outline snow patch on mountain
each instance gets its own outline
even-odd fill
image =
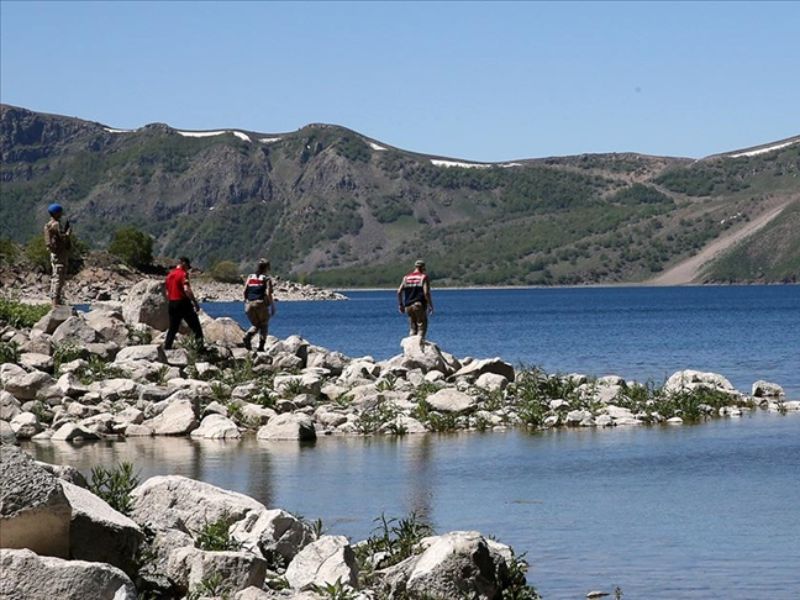
[[[216,136],[230,133],[243,140],[248,142],[252,141],[249,136],[239,131],[233,130],[224,130],[200,132],[192,131],[178,131],[175,132],[184,137],[189,137],[200,138]]]
[[[800,140],[794,140],[748,151],[728,155],[732,158],[734,158],[754,156],[781,149],[800,142]]]
[[[371,148],[376,151],[385,151],[388,149],[384,147],[377,144],[373,142],[369,141],[368,143]]]

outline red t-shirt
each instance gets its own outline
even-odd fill
[[[177,301],[186,299],[187,296],[184,290],[184,286],[187,281],[187,273],[181,267],[177,267],[167,274],[165,286],[166,285],[167,296],[169,301]]]

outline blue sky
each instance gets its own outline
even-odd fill
[[[127,129],[158,121],[189,130],[234,127],[266,132],[292,131],[310,122],[338,123],[401,148],[474,160],[499,160],[592,152],[625,151],[698,157],[800,134],[800,2],[779,2],[465,3],[85,2],[8,2],[0,2],[0,100],[44,112],[72,115]]]

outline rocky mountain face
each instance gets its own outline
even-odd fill
[[[6,105],[0,109],[1,204],[0,235],[21,242],[38,233],[46,217],[45,205],[56,200],[66,206],[77,235],[94,246],[104,247],[117,227],[131,224],[155,236],[157,252],[166,255],[188,254],[204,266],[225,258],[244,265],[262,255],[269,255],[277,271],[328,286],[393,285],[416,257],[424,255],[438,284],[542,284],[643,281],[777,205],[800,197],[800,143],[789,143],[767,152],[717,156],[699,161],[628,154],[586,155],[491,164],[471,163],[401,151],[341,127],[315,124],[287,134],[267,134],[238,130],[183,132],[158,123],[127,132],[80,119],[44,114]],[[778,268],[709,278],[787,280],[797,277],[798,244],[780,243]],[[760,246],[756,233],[750,243]]]

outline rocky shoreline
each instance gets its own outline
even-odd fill
[[[134,285],[144,280],[153,281],[163,281],[163,275],[146,274],[116,262],[103,262],[95,257],[96,264],[89,264],[67,279],[64,292],[66,300],[74,304],[89,304],[99,301],[126,301]],[[49,303],[49,275],[16,266],[0,266],[0,288],[12,291],[14,296],[27,303]],[[347,296],[334,291],[273,276],[275,298],[280,301],[315,300],[346,300]],[[195,277],[192,284],[200,301],[215,302],[241,301],[243,284],[218,282],[206,277]]]
[[[241,347],[243,331],[233,319],[201,316],[209,350],[203,353],[184,335],[179,348],[165,352],[161,345],[168,318],[162,288],[159,281],[140,281],[124,302],[96,302],[86,314],[63,306],[48,313],[30,328],[0,324],[0,438],[3,456],[0,472],[0,564],[7,575],[0,583],[0,597],[45,598],[57,589],[61,598],[134,598],[145,591],[153,597],[222,597],[250,600],[273,598],[537,598],[525,582],[525,566],[509,548],[476,532],[451,532],[437,537],[411,516],[377,538],[354,543],[341,536],[322,535],[320,527],[242,495],[181,477],[154,477],[129,491],[115,510],[107,501],[119,501],[119,494],[103,498],[84,489],[86,480],[69,467],[39,464],[12,446],[25,439],[37,443],[80,443],[143,436],[187,436],[230,441],[251,435],[267,444],[277,440],[312,441],[323,435],[405,435],[458,430],[675,425],[734,417],[759,408],[775,412],[800,411],[800,400],[788,401],[779,385],[758,380],[748,395],[737,390],[721,375],[689,370],[675,372],[661,389],[612,376],[560,375],[517,369],[499,358],[458,358],[414,336],[401,341],[402,354],[381,362],[368,356],[351,358],[293,336],[281,340],[271,336],[265,352],[251,352]]]

